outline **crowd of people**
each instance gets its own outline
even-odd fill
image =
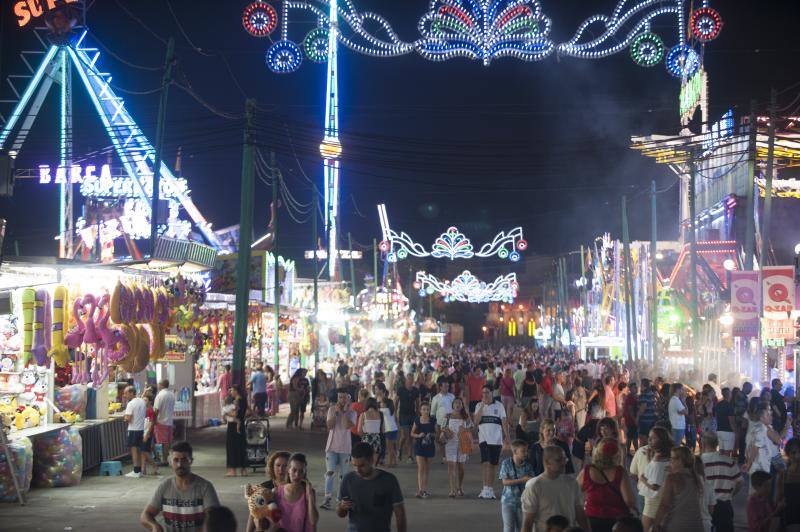
[[[326,470],[320,489],[320,501],[306,474],[306,456],[277,451],[269,458],[267,487],[273,491],[282,515],[279,525],[289,532],[315,530],[322,509],[347,519],[347,531],[388,531],[393,518],[399,531],[407,528],[402,490],[391,470],[399,463],[417,464],[416,497],[499,499],[498,518],[505,532],[530,531],[734,531],[734,495],[747,488],[746,522],[750,531],[800,530],[800,505],[786,503],[800,500],[800,440],[795,437],[793,390],[784,391],[781,380],[754,384],[732,375],[721,381],[714,373],[702,379],[693,371],[661,373],[644,362],[579,361],[570,353],[519,348],[485,349],[465,347],[411,352],[356,361],[339,360],[330,377],[322,370],[311,380],[300,370],[290,378],[290,417],[286,427],[300,427],[311,395],[312,425],[319,416],[328,436],[324,447]],[[465,462],[476,459],[481,463],[481,491],[464,493]],[[447,463],[447,493],[436,493],[428,486],[433,461]],[[227,434],[238,432],[239,410],[247,411],[247,394],[234,393]],[[251,518],[246,530],[262,530]],[[229,463],[229,473],[235,474],[238,465]]]

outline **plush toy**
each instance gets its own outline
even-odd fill
[[[33,328],[33,343],[31,352],[37,365],[41,366],[49,364],[48,356],[50,340],[50,328],[48,325],[51,321],[50,315],[49,294],[45,289],[40,289],[35,291],[34,317]]]
[[[32,350],[34,335],[35,303],[36,305],[36,291],[31,288],[24,288],[21,294],[21,298],[23,313],[23,347],[21,359],[22,367],[27,366],[32,355]]]
[[[117,402],[110,402],[108,406],[108,408],[109,414],[113,414],[120,410],[121,410],[121,403]]]
[[[23,391],[19,395],[19,399],[22,404],[32,404],[35,399],[35,392],[33,391],[37,378],[35,369],[32,367],[25,367],[21,373],[20,382],[23,386]]]
[[[17,398],[12,395],[7,395],[3,396],[0,396],[0,425],[3,427],[10,428],[14,425],[16,412],[18,408]]]
[[[82,303],[82,298],[78,297],[73,301],[72,314],[76,324],[66,335],[64,342],[67,347],[73,349],[77,349],[81,346],[85,332],[85,327],[84,322],[81,317]]]
[[[257,528],[266,532],[285,532],[285,529],[278,526],[282,513],[275,500],[274,491],[263,486],[248,484],[245,489],[245,495],[247,502],[250,515],[255,523],[261,523],[262,526]],[[264,521],[268,521],[268,526],[264,527]]]
[[[41,420],[41,413],[39,409],[32,406],[23,406],[18,409],[15,415],[14,422],[14,427],[17,431],[38,426]]]
[[[64,341],[67,327],[67,307],[68,293],[66,287],[59,285],[54,288],[52,302],[52,309],[51,348],[49,354],[53,359],[58,367],[64,368],[69,361],[69,351]]]
[[[42,404],[46,401],[45,397],[47,393],[47,368],[39,367],[36,371],[36,381],[33,386],[32,391],[34,394],[34,401],[38,404]]]

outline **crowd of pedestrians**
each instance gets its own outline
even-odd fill
[[[309,393],[313,397],[312,410],[322,410],[327,436],[324,449],[325,469],[319,496],[307,474],[308,461],[303,454],[278,451],[270,455],[264,487],[272,492],[281,517],[276,524],[249,519],[246,530],[270,530],[269,526],[304,532],[316,530],[320,508],[346,520],[346,531],[389,531],[393,520],[398,531],[408,528],[402,489],[391,470],[401,463],[416,465],[415,497],[498,499],[497,519],[505,532],[532,531],[734,531],[734,498],[741,489],[749,491],[745,517],[749,531],[800,530],[799,504],[786,504],[800,499],[800,442],[795,436],[793,403],[783,396],[779,379],[757,385],[730,377],[720,381],[714,373],[701,380],[691,371],[662,375],[645,363],[623,364],[607,361],[579,361],[569,354],[547,350],[462,348],[408,353],[355,361],[339,360],[330,377],[319,371],[312,381],[300,370],[289,381],[290,428],[301,427]],[[228,474],[241,469],[235,443],[248,408],[247,396],[234,386],[224,400],[228,428]],[[147,526],[164,507],[172,488],[185,493],[187,482],[164,483],[141,517]],[[465,494],[465,462],[480,460],[481,490]],[[431,465],[447,463],[447,494],[430,489],[429,476],[444,470]],[[194,502],[205,511],[216,504],[201,478],[194,477],[204,497],[194,493]],[[270,410],[269,399],[260,395],[267,381],[250,378],[252,395],[259,394],[255,408]],[[186,467],[172,462],[176,477]]]

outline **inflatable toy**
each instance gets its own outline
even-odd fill
[[[108,323],[111,313],[109,303],[110,299],[108,295],[104,295],[100,300],[99,309],[99,316],[97,326],[97,331],[101,338],[101,343],[105,349],[105,353],[111,363],[116,363],[128,356],[128,352],[130,347],[127,339],[122,331],[121,327],[115,326],[109,328]]]
[[[75,385],[69,385],[54,389],[54,403],[58,410],[64,413],[70,412],[79,415],[85,414],[86,400],[86,386],[78,384]]]
[[[95,315],[97,308],[97,299],[91,294],[86,294],[83,298],[82,303],[82,307],[85,312],[85,332],[83,338],[83,343],[88,344],[97,344],[100,339],[97,333],[96,326]]]
[[[47,291],[43,289],[37,289],[35,293],[33,332],[33,343],[31,352],[37,365],[40,366],[48,365],[48,357],[50,332],[47,324],[51,321],[48,316],[50,312],[49,303],[49,295]]]
[[[73,301],[72,314],[76,324],[66,335],[64,342],[67,347],[73,349],[77,349],[81,346],[85,332],[85,327],[84,322],[81,317],[82,303],[82,298],[78,297]]]
[[[55,362],[58,367],[65,367],[69,361],[69,351],[64,342],[67,325],[67,299],[68,293],[66,287],[59,285],[54,288],[52,302],[51,348],[48,354]]]
[[[34,335],[35,304],[36,302],[36,291],[31,288],[24,288],[21,293],[21,297],[23,313],[23,347],[21,359],[22,367],[27,366],[32,356],[32,350]]]
[[[33,478],[32,483],[34,487],[54,488],[74,486],[80,484],[83,466],[82,455],[82,439],[77,429],[71,427],[62,429],[54,436],[39,437],[34,442]]]
[[[30,439],[26,437],[19,437],[9,442],[8,446],[11,456],[8,460],[4,455],[4,460],[0,461],[0,502],[15,502],[18,500],[15,486],[10,474],[10,468],[13,467],[20,486],[20,490],[24,493],[29,491],[32,478],[33,460],[33,447]]]

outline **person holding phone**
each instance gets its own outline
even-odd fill
[[[277,487],[275,491],[275,501],[282,512],[279,526],[289,532],[316,532],[319,516],[316,504],[315,491],[311,483],[307,478],[307,460],[304,454],[296,453],[289,458],[289,483]]]

